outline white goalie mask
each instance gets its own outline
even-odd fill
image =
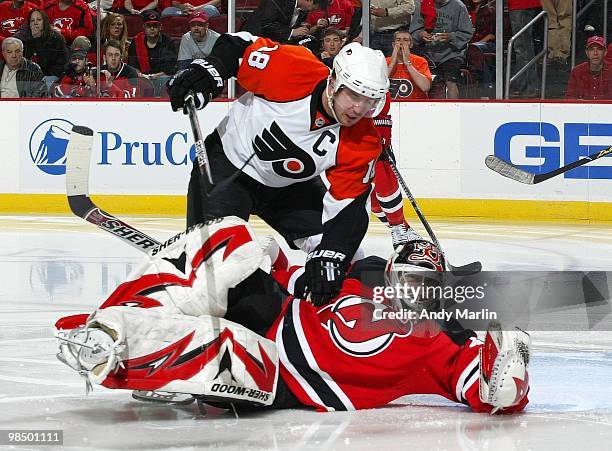
[[[342,48],[334,59],[332,75],[335,79],[332,89],[332,95],[328,96],[328,100],[331,111],[336,114],[333,107],[333,97],[342,87],[346,87],[359,94],[378,101],[372,109],[367,113],[366,117],[376,117],[384,107],[389,86],[388,71],[385,56],[381,51],[368,48],[358,43],[350,43]],[[331,76],[327,83],[330,87]]]
[[[424,240],[419,240],[407,243],[397,249],[388,260],[385,271],[385,281],[388,286],[395,287],[399,286],[412,287],[422,287],[423,291],[430,287],[439,287],[443,281],[444,263],[444,257],[437,247],[428,241]],[[420,305],[431,305],[435,299],[428,295],[424,298],[422,296],[415,298],[399,299],[402,301]],[[426,294],[425,290],[420,293]],[[434,289],[431,293],[435,293]]]

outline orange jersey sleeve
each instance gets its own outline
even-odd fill
[[[363,119],[353,127],[341,129],[340,145],[338,149],[336,165],[326,170],[326,177],[329,183],[328,192],[337,200],[343,200],[357,197],[370,187],[373,171],[373,167],[382,150],[380,139],[371,119]]]
[[[418,72],[422,74],[431,81],[432,79],[432,75],[430,70],[429,65],[426,59],[417,55],[411,55],[410,59],[413,65]]]
[[[283,45],[266,38],[259,38],[247,47],[237,74],[238,82],[247,90],[268,100],[278,102],[286,102],[300,99],[310,95],[315,85],[330,74],[329,69],[320,61],[305,47],[289,45]]]

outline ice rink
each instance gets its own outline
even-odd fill
[[[530,402],[524,414],[512,416],[493,416],[471,413],[468,408],[434,396],[407,396],[384,408],[353,412],[320,413],[304,410],[290,410],[239,415],[211,408],[204,416],[194,404],[180,407],[139,402],[132,399],[129,392],[113,391],[98,386],[86,397],[84,381],[55,358],[56,347],[51,328],[56,319],[64,315],[90,312],[122,281],[139,260],[140,254],[114,237],[75,217],[0,216],[0,429],[63,429],[64,447],[16,446],[17,450],[34,449],[191,449],[386,450],[610,450],[612,429],[612,315],[603,310],[592,330],[580,332],[532,332],[533,354],[530,371]],[[431,221],[448,256],[455,266],[479,259],[486,270],[589,270],[612,271],[612,225],[478,222],[470,221]],[[126,219],[160,241],[180,231],[183,226],[183,219]],[[382,225],[373,222],[364,245],[368,252],[387,257],[391,250],[390,238]],[[254,221],[257,231],[268,232],[263,223]],[[562,322],[564,312],[555,313]]]

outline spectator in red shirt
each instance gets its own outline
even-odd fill
[[[55,87],[53,94],[56,97],[94,97],[96,93],[96,84],[95,77],[92,75],[90,66],[88,68],[86,57],[87,53],[86,49],[77,48],[72,51],[70,57],[66,72],[64,73],[59,82]]]
[[[50,21],[52,28],[61,33],[69,45],[77,36],[91,36],[94,30],[91,11],[87,5],[83,0],[50,0],[46,5],[45,10]]]
[[[136,96],[139,76],[139,71],[135,68],[123,62],[124,57],[122,45],[119,41],[109,40],[104,47],[106,64],[101,67],[101,81],[102,89],[108,96],[118,98],[127,98]]]
[[[604,63],[607,51],[604,38],[600,36],[592,36],[587,40],[586,49],[586,53],[588,61],[577,65],[571,72],[566,95],[567,99],[596,100],[612,100],[612,68]]]
[[[35,5],[29,2],[25,2],[24,0],[14,0],[10,1],[5,1],[0,3],[0,43],[4,38],[13,36],[20,27],[25,23],[29,13],[35,6]]]
[[[326,8],[322,8],[309,13],[305,22],[310,28],[309,33],[315,36],[319,36],[322,30],[331,26],[345,33],[350,26],[354,10],[350,0],[331,0]]]

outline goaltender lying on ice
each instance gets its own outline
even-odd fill
[[[437,394],[481,412],[518,412],[527,404],[530,335],[520,330],[506,330],[492,322],[482,343],[472,331],[461,328],[458,322],[374,320],[373,282],[392,285],[414,272],[441,274],[444,257],[429,241],[409,242],[395,252],[388,262],[376,256],[357,261],[350,267],[340,294],[326,305],[318,307],[291,296],[292,285],[303,269],[289,264],[273,238],[257,239],[248,223],[233,216],[194,226],[154,256],[147,256],[141,266],[92,314],[63,317],[56,324],[60,360],[84,376],[89,386],[96,383],[106,388],[192,394],[205,402],[279,408],[311,407],[323,411],[374,408],[409,394]],[[393,301],[381,301],[386,311],[399,309]]]

